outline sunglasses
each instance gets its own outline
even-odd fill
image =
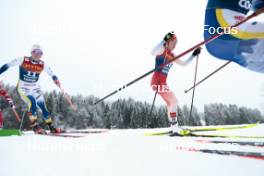
[[[33,53],[39,55],[43,55],[43,52],[40,50],[34,50]]]

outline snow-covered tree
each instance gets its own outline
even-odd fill
[[[65,99],[64,95],[55,91],[45,93],[46,104],[56,125],[57,125],[63,128],[74,128],[78,129],[85,128],[146,128],[169,127],[167,113],[167,108],[164,106],[156,106],[155,105],[151,113],[151,103],[136,101],[131,98],[127,99],[119,99],[113,102],[102,102],[95,106],[92,104],[99,99],[93,96],[84,97],[81,95],[71,96],[72,100],[78,107],[78,112],[73,110]],[[208,125],[240,124],[245,123],[249,123],[264,122],[264,119],[259,110],[243,107],[239,107],[236,105],[226,105],[219,103],[214,103],[204,106],[204,112],[198,112],[194,106],[191,117],[189,107],[185,105],[181,107],[178,107],[178,120],[181,125],[185,125],[194,126],[203,124]],[[29,120],[26,114],[27,108],[26,104],[21,99],[16,91],[16,88],[8,85],[5,88],[9,93],[14,101],[17,110],[20,116],[25,115],[23,126],[24,129],[30,129],[30,125]],[[4,99],[0,99],[0,106],[3,111],[5,128],[18,128],[19,125],[14,116],[8,104]],[[38,117],[41,117],[40,112]]]

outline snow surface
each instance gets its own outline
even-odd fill
[[[264,153],[264,148],[223,144],[209,144],[194,142],[198,138],[186,137],[150,136],[143,135],[147,132],[164,130],[166,129],[157,129],[151,130],[140,129],[136,130],[112,130],[106,133],[96,134],[90,134],[80,138],[69,138],[46,136],[38,136],[28,132],[25,136],[0,137],[0,176],[59,176],[139,176],[174,176],[178,175],[183,176],[195,176],[199,175],[206,176],[230,176],[234,175],[245,176],[251,175],[252,176],[263,175],[263,171],[264,161],[233,156],[227,156],[178,150],[175,148],[184,147],[196,147],[214,149],[260,152]],[[215,134],[264,135],[264,125],[260,125],[254,128],[212,132],[209,134]],[[234,139],[241,141],[252,141],[252,139]],[[254,139],[255,141],[260,141],[264,142],[264,139]],[[222,138],[217,138],[214,140],[219,140]]]

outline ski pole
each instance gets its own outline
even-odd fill
[[[197,55],[197,57],[195,69],[194,81],[193,85],[197,84],[196,83],[197,75],[198,67],[199,55]],[[193,91],[192,98],[190,112],[190,116],[189,116],[191,119],[192,115],[193,105],[195,92],[195,88],[194,86]]]
[[[25,109],[23,112],[22,121],[21,119],[19,130],[21,133],[23,124],[24,120],[25,114],[27,110]]]
[[[21,120],[15,108],[12,108],[13,113],[14,113],[16,118],[18,122],[21,122]]]
[[[170,63],[184,56],[192,51],[197,48],[203,45],[211,42],[212,41],[225,34],[224,31],[223,32],[216,34],[209,38],[199,43],[185,51],[175,57],[167,62],[161,65],[159,68],[161,68]],[[153,69],[139,77],[116,90],[110,93],[104,97],[95,102],[94,105],[98,104],[99,103],[117,93],[128,87],[133,84],[149,75],[155,71],[157,69]],[[255,17],[259,15],[261,13],[253,13],[236,24],[230,27],[230,29],[231,29],[240,25]]]
[[[186,93],[187,93],[191,90],[193,89],[206,80],[217,72],[222,69],[226,66],[232,62],[233,61],[229,61],[227,62],[217,69],[203,79],[198,82],[190,88],[184,91]]]
[[[73,110],[77,111],[77,106],[73,104],[73,103],[70,97],[64,90],[60,85],[59,87],[62,93],[66,99],[67,101],[70,105]]]
[[[150,112],[150,117],[152,114],[152,113],[155,103],[156,98],[158,91],[158,87],[155,93],[153,101]]]

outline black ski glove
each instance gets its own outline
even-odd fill
[[[192,54],[194,57],[200,54],[201,53],[201,49],[203,48],[200,47],[198,48],[196,48]]]

